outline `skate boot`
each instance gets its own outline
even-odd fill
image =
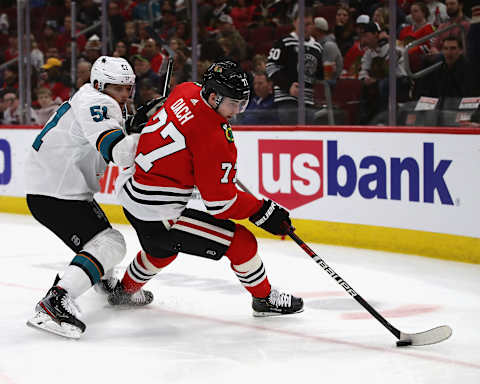
[[[126,291],[121,281],[117,281],[117,283],[114,288],[112,292],[109,294],[107,299],[110,305],[116,306],[120,305],[137,306],[144,306],[150,304],[153,300],[153,293],[147,290],[140,289],[140,290],[134,293],[130,293]]]
[[[274,316],[298,313],[303,311],[303,300],[287,293],[281,292],[276,289],[272,288],[270,294],[265,298],[259,298],[253,297],[252,305],[253,311],[253,316],[258,317]]]
[[[106,275],[101,278],[99,282],[92,286],[97,293],[105,295],[112,293],[118,281],[118,279],[114,277],[107,277],[107,275]],[[52,287],[57,285],[61,279],[59,274],[57,274],[53,283]]]
[[[58,286],[54,286],[48,291],[46,295],[37,305],[35,309],[36,313],[34,317],[27,321],[27,325],[36,328],[65,337],[78,339],[86,328],[85,324],[76,317],[80,312],[78,307],[66,290]]]
[[[97,283],[93,286],[95,291],[100,294],[105,295],[109,295],[113,293],[116,286],[119,281],[118,279],[114,277],[109,277],[111,278],[103,278]]]

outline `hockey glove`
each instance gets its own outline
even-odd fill
[[[289,212],[271,200],[265,200],[260,210],[248,219],[257,226],[275,235],[286,235],[291,227],[291,221],[289,217]]]
[[[166,100],[166,97],[160,97],[153,99],[142,105],[138,107],[137,112],[133,115],[128,117],[125,122],[125,129],[128,134],[136,133],[140,133],[152,116],[162,107]]]

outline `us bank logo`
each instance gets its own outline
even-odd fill
[[[296,208],[323,197],[324,190],[323,185],[323,141],[295,140],[259,140],[259,161],[260,193],[268,197],[289,209]]]
[[[356,193],[365,199],[379,199],[400,200],[412,202],[437,203],[444,205],[454,205],[445,177],[453,161],[448,159],[435,159],[435,143],[423,143],[423,155],[419,158],[408,156],[403,158],[379,156],[374,154],[365,156],[357,161],[347,153],[342,153],[339,142],[335,140],[259,140],[259,192],[289,209],[294,209],[326,196],[337,196],[347,198]]]

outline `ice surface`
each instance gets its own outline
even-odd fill
[[[405,255],[313,244],[309,245],[365,299],[403,332],[420,332],[446,323],[453,328],[453,336],[443,343],[422,347],[396,348],[394,337],[359,305],[292,241],[259,239],[259,249],[272,284],[304,297],[306,312],[288,317],[254,318],[251,314],[251,300],[230,269],[228,259],[215,262],[183,254],[147,285],[155,295],[153,305],[144,308],[122,309],[109,307],[104,297],[91,290],[77,300],[88,328],[80,341],[70,340],[31,329],[24,324],[33,314],[34,306],[50,286],[55,276],[73,257],[71,251],[49,231],[27,216],[0,214],[0,306],[0,384],[41,383],[211,383],[302,383],[480,384],[480,266]],[[121,266],[126,266],[138,249],[138,242],[131,226],[115,225],[127,238],[128,254]]]

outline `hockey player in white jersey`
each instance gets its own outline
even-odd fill
[[[49,120],[34,141],[26,165],[26,194],[28,207],[35,218],[54,233],[69,247],[74,251],[75,255],[59,280],[58,276],[53,286],[36,306],[36,314],[26,324],[66,337],[79,338],[87,326],[78,318],[78,308],[74,300],[96,284],[109,290],[108,273],[125,257],[126,247],[124,239],[120,232],[112,228],[103,211],[94,199],[94,194],[100,190],[99,180],[110,161],[121,167],[127,167],[133,164],[139,134],[125,135],[123,111],[128,98],[134,93],[135,74],[127,61],[121,58],[102,56],[92,65],[90,83],[84,85],[67,101],[63,103]],[[146,290],[132,296],[129,305],[145,305],[153,300],[153,295]]]

